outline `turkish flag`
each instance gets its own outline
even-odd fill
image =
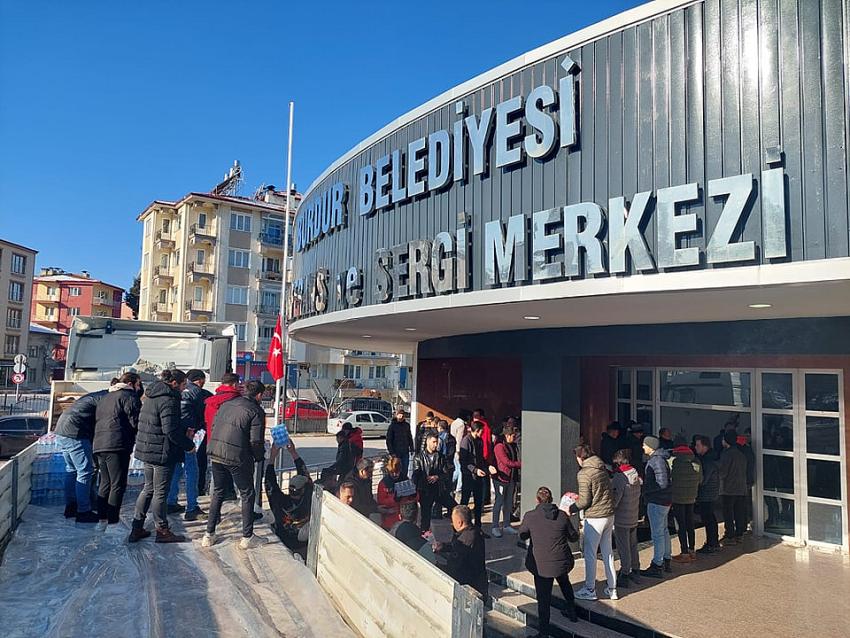
[[[268,356],[267,368],[274,379],[276,381],[282,378],[284,373],[283,350],[281,328],[281,316],[278,317]]]

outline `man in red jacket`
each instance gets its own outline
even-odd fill
[[[209,440],[211,436],[213,423],[216,415],[219,409],[223,403],[242,396],[240,384],[239,376],[234,373],[228,372],[223,375],[221,379],[221,385],[216,389],[215,394],[205,400],[204,420],[206,427],[206,439]],[[224,479],[227,484],[224,486],[225,490],[225,500],[236,500],[235,490],[230,476],[225,475]]]

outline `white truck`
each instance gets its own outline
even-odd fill
[[[77,398],[89,392],[107,388],[111,379],[128,371],[139,372],[145,385],[155,379],[163,369],[178,368],[184,371],[193,368],[202,369],[207,375],[208,381],[207,389],[213,391],[224,373],[236,369],[236,331],[233,323],[181,323],[141,321],[103,317],[77,317],[72,324],[66,356],[65,380],[52,382],[49,412],[49,429],[53,429],[61,412]]]

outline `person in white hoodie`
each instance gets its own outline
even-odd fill
[[[630,463],[631,449],[620,449],[613,454],[614,474],[612,480],[612,489],[614,504],[614,536],[620,559],[620,570],[617,580],[620,587],[628,587],[630,582],[637,584],[639,580],[639,558],[637,544],[637,530],[642,482],[637,470]]]

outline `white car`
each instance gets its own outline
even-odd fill
[[[355,411],[353,412],[342,412],[335,416],[328,419],[327,432],[333,434],[338,433],[342,428],[343,423],[349,422],[352,426],[361,428],[364,436],[372,436],[385,437],[390,423],[390,420],[382,414],[374,411]]]

